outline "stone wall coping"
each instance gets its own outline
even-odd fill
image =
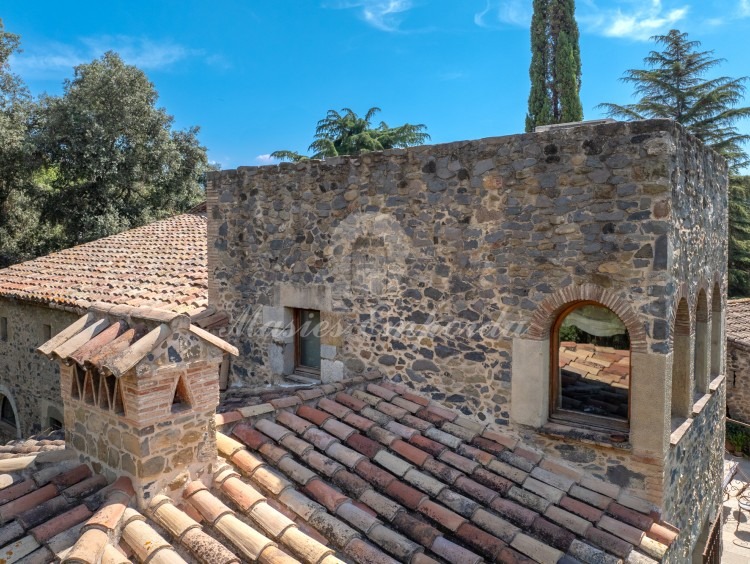
[[[673,447],[677,445],[685,435],[692,424],[695,417],[700,415],[703,410],[715,393],[725,381],[726,377],[723,373],[711,381],[709,385],[709,393],[702,395],[693,405],[691,409],[691,416],[684,421],[680,426],[671,433],[670,438],[670,446]]]
[[[693,418],[688,418],[673,431],[670,436],[670,444],[672,447],[676,446],[687,432],[690,427],[691,427],[694,420]]]
[[[722,374],[715,378],[709,383],[709,387],[710,393],[713,393],[720,388],[720,387],[726,378],[726,374]]]
[[[581,122],[562,129],[558,128],[530,133],[520,133],[482,138],[474,140],[462,140],[436,144],[432,144],[370,152],[358,155],[340,156],[323,159],[308,159],[297,162],[281,162],[277,164],[244,166],[233,169],[209,172],[207,178],[209,183],[224,177],[233,176],[238,173],[255,174],[266,171],[291,170],[303,171],[311,167],[329,167],[350,165],[358,166],[363,158],[379,160],[386,160],[394,156],[403,156],[433,152],[447,152],[471,144],[489,144],[505,142],[526,137],[550,137],[562,135],[574,130],[590,129],[605,137],[614,133],[614,131],[625,126],[641,131],[662,131],[672,134],[677,134],[690,138],[695,138],[681,124],[669,119],[647,119],[626,122],[614,121],[603,123],[599,121]],[[721,156],[713,150],[716,156]]]
[[[692,409],[692,415],[695,416],[699,415],[706,405],[710,399],[713,393],[708,393],[703,395],[693,404]]]

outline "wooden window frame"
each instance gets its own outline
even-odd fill
[[[320,315],[320,311],[307,308],[295,308],[293,311],[294,333],[294,373],[296,373],[304,376],[320,378],[321,372],[320,368],[311,367],[301,364],[301,328],[303,324],[302,315],[303,311],[318,311]]]
[[[559,331],[563,321],[574,310],[587,305],[593,305],[607,309],[619,318],[618,314],[605,305],[595,301],[583,300],[571,304],[562,310],[555,321],[550,334],[550,390],[549,419],[553,422],[565,424],[574,424],[578,426],[591,428],[599,431],[603,430],[629,433],[632,407],[632,342],[629,351],[629,363],[630,369],[628,390],[628,416],[626,420],[597,415],[592,415],[564,409],[558,406],[561,395],[559,357]]]

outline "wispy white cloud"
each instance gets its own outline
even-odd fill
[[[401,26],[403,19],[403,15],[413,7],[413,2],[410,0],[342,0],[338,1],[324,3],[324,7],[339,9],[356,9],[360,12],[360,17],[371,26],[382,31],[389,32],[397,32],[402,31]]]
[[[617,9],[613,11],[603,11],[593,17],[595,30],[606,36],[630,39],[640,41],[647,41],[652,36],[666,31],[681,21],[685,19],[689,11],[689,6],[685,5],[679,8],[665,9],[662,4],[661,0],[650,0],[646,2],[640,2],[636,4],[629,10]]]
[[[684,1],[682,5],[665,8],[661,0],[580,0],[577,9],[577,19],[581,28],[584,32],[611,37],[624,38],[641,41],[648,40],[652,35],[664,32],[686,18],[690,7]],[[532,16],[532,3],[528,0],[487,0],[484,10],[475,14],[473,22],[482,27],[503,27],[507,26],[528,27]],[[750,6],[750,0],[738,0],[743,4]]]
[[[739,5],[738,5],[740,17],[750,17],[750,0],[739,0]]]
[[[532,14],[532,3],[527,0],[487,0],[484,10],[475,14],[474,19],[475,24],[481,27],[492,28],[498,27],[501,24],[523,27],[527,27],[530,22]]]
[[[14,56],[13,65],[15,70],[24,74],[40,76],[49,75],[56,75],[62,72],[69,72],[74,66],[89,62],[110,50],[118,53],[126,63],[134,65],[144,70],[162,70],[188,59],[200,59],[210,66],[223,66],[227,63],[213,55],[209,56],[203,51],[189,48],[169,40],[158,41],[147,38],[120,35],[112,36],[81,37],[75,44],[67,44],[56,42],[35,45],[25,48],[23,52]]]
[[[264,165],[275,164],[279,162],[278,160],[271,156],[271,154],[262,154],[255,157],[256,164]]]

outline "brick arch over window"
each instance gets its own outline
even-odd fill
[[[617,315],[627,328],[630,338],[632,352],[647,352],[646,332],[637,315],[621,295],[596,285],[587,284],[579,286],[565,288],[547,297],[539,306],[532,316],[527,330],[524,337],[529,339],[544,340],[549,338],[552,327],[562,312],[576,302],[588,301],[595,302],[605,306]]]

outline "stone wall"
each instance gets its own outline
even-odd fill
[[[689,311],[689,345],[683,353],[689,355],[682,364],[689,375],[688,408],[689,418],[671,436],[664,472],[664,518],[682,530],[678,542],[671,549],[668,561],[678,563],[688,560],[703,529],[711,523],[722,506],[721,481],[723,469],[725,399],[726,395],[725,363],[726,273],[728,236],[727,197],[716,197],[718,189],[726,194],[726,174],[720,175],[713,155],[691,136],[682,136],[667,170],[672,180],[671,217],[671,233],[667,234],[668,246],[667,267],[672,276],[665,288],[668,295],[673,284],[675,297],[653,305],[667,307],[667,320],[671,321],[671,347],[662,350],[671,352],[673,364],[678,363],[680,351],[675,345],[679,322],[677,308],[680,299],[685,298]],[[708,374],[701,383],[700,365]],[[673,382],[672,393],[680,393]],[[672,418],[672,429],[677,424]],[[706,383],[713,381],[707,390]]]
[[[719,220],[726,215],[726,166],[669,121],[653,121],[592,126],[450,144],[269,167],[248,167],[212,174],[209,183],[209,300],[231,314],[235,332],[230,337],[243,354],[232,366],[232,380],[253,385],[279,381],[272,353],[281,338],[271,332],[254,333],[250,324],[283,319],[284,300],[283,295],[316,285],[326,297],[317,303],[331,323],[343,325],[346,338],[328,338],[344,375],[360,372],[368,365],[376,365],[392,377],[414,382],[420,391],[444,394],[443,398],[484,419],[507,425],[509,417],[512,339],[525,333],[540,304],[559,290],[589,284],[611,290],[638,313],[646,352],[666,354],[670,347],[670,326],[681,275],[694,286],[699,260],[705,273],[722,273],[723,245],[710,255],[705,249],[726,234]],[[700,239],[700,223],[694,220],[683,250],[682,231],[672,224],[690,210],[694,199],[673,201],[678,186],[688,186],[701,201],[702,213],[717,229],[710,239]],[[677,152],[689,153],[694,172],[686,173]],[[433,321],[431,335],[408,331]],[[487,329],[478,339],[476,327]]]
[[[63,403],[60,395],[59,374],[57,363],[50,362],[35,350],[45,341],[44,325],[51,325],[51,334],[56,334],[78,318],[77,314],[56,309],[0,298],[0,316],[8,319],[8,341],[0,341],[0,393],[10,398],[16,409],[16,418],[21,436],[26,437],[46,429],[50,415],[62,422]],[[10,430],[0,423],[0,441],[4,442],[17,436],[10,436]]]
[[[692,345],[678,360],[692,372],[698,296],[702,289],[709,304],[726,289],[727,163],[670,121],[651,121],[580,126],[539,133],[413,148],[359,156],[212,173],[208,182],[209,301],[229,314],[233,325],[226,338],[242,351],[233,363],[231,377],[235,384],[261,385],[277,382],[289,371],[290,337],[284,329],[294,308],[319,309],[329,329],[322,334],[323,379],[336,379],[376,367],[387,375],[483,421],[512,426],[539,445],[661,506],[676,503],[678,487],[667,475],[671,433],[683,420],[671,421],[673,342],[677,303],[685,297],[690,311],[686,332]],[[575,431],[549,433],[550,327],[567,305],[584,299],[603,303],[618,314],[630,332],[632,377],[630,442],[617,445]],[[684,392],[690,401],[701,398],[690,372]],[[700,475],[710,476],[716,460],[701,459]],[[723,298],[718,298],[719,333],[723,337]],[[695,510],[701,515],[713,510],[710,499]]]
[[[726,371],[727,377],[727,394],[726,404],[727,416],[733,419],[750,424],[750,348],[735,342],[727,341],[727,367]]]
[[[721,509],[723,499],[721,485],[723,474],[723,461],[725,428],[723,414],[727,389],[723,381],[700,412],[693,417],[691,425],[676,444],[672,445],[668,453],[665,467],[666,495],[663,519],[680,529],[680,535],[670,549],[665,561],[676,564],[690,563],[694,547],[705,527],[711,524]]]

